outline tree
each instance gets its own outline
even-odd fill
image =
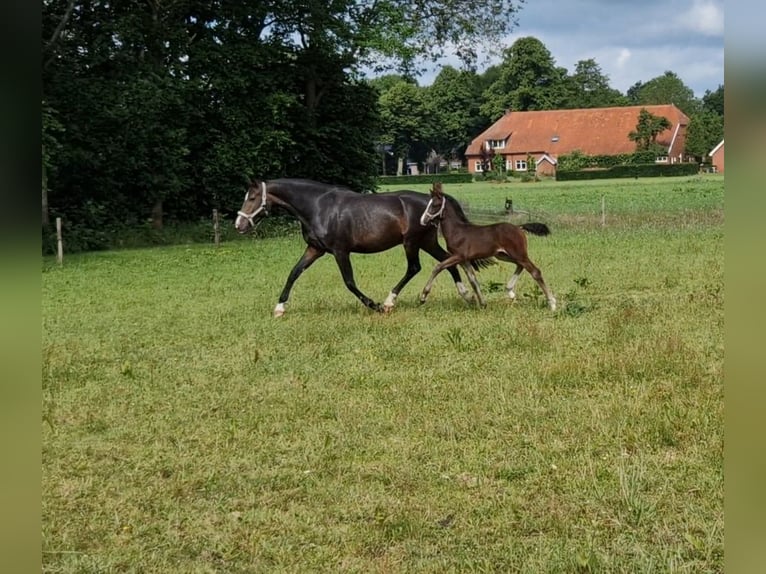
[[[714,113],[720,117],[724,117],[724,86],[720,84],[715,91],[706,90],[706,91],[702,99],[702,110],[705,111]]]
[[[684,84],[676,74],[667,70],[663,75],[654,78],[643,84],[639,83],[629,90],[629,98],[636,104],[642,105],[665,104],[673,104],[690,117],[699,109],[699,103],[691,89]]]
[[[656,140],[658,135],[665,130],[673,126],[667,118],[660,116],[656,116],[644,108],[639,111],[639,117],[635,131],[631,131],[628,136],[630,140],[636,142],[636,151],[650,151],[656,148]]]
[[[524,37],[515,41],[513,45],[505,51],[499,78],[488,87],[484,94],[484,102],[481,108],[482,113],[494,119],[500,116],[508,109],[519,111],[554,109],[562,107],[567,98],[565,78],[565,70],[556,67],[554,60],[547,48],[538,39],[531,37]]]
[[[489,174],[492,169],[494,165],[494,160],[496,156],[495,150],[487,145],[482,145],[480,149],[480,154],[481,170],[484,175]]]
[[[424,136],[427,144],[440,154],[452,158],[460,156],[473,137],[487,124],[479,109],[481,98],[476,73],[465,70],[458,70],[450,66],[444,66],[431,85],[425,88],[424,101],[427,110],[426,117],[429,121],[424,127]]]
[[[685,152],[689,155],[695,156],[699,162],[704,160],[709,153],[723,138],[723,117],[709,111],[702,111],[692,116],[687,132]]]
[[[392,85],[388,90],[381,94],[379,102],[380,108],[382,130],[380,140],[383,145],[392,145],[392,150],[397,161],[397,175],[401,175],[403,171],[403,164],[414,147],[423,141],[425,129],[427,111],[424,102],[424,89],[407,81],[401,81]]]
[[[264,177],[299,174],[353,186],[360,191],[374,187],[375,159],[374,134],[379,132],[375,93],[359,79],[364,68],[403,70],[413,77],[419,65],[453,50],[467,67],[475,61],[479,46],[494,47],[514,26],[522,0],[449,0],[437,3],[432,0],[321,3],[310,0],[244,0],[237,2],[190,0],[127,0],[118,3],[101,0],[43,0],[42,37],[43,99],[58,113],[60,152],[44,149],[45,173],[50,180],[50,193],[45,195],[54,213],[69,215],[88,228],[152,222],[159,226],[166,217],[190,220],[209,213],[209,207],[237,208],[242,185],[249,174]],[[422,109],[416,126],[408,126],[408,146],[424,154]]]
[[[567,107],[574,109],[579,108],[592,108],[624,105],[626,100],[619,91],[610,87],[609,82],[609,77],[603,73],[600,67],[594,59],[578,60],[574,72],[568,79],[571,86],[572,93]]]
[[[59,136],[64,129],[57,117],[56,111],[43,99],[41,111],[42,127],[42,180],[41,184],[42,192],[42,225],[47,228],[50,224],[50,217],[48,195],[48,175],[49,171],[55,164],[55,157],[61,148],[59,141]]]

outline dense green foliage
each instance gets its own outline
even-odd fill
[[[386,176],[378,178],[379,183],[383,186],[388,186],[393,185],[397,186],[411,184],[418,184],[431,183],[435,181],[439,181],[445,183],[470,183],[473,179],[473,175],[469,173],[465,172],[463,173],[450,173],[428,174],[413,176]]]
[[[694,163],[662,164],[653,163],[649,164],[623,164],[601,169],[587,169],[576,171],[557,170],[556,177],[557,181],[624,178],[689,176],[699,173],[699,165]]]
[[[489,304],[484,310],[463,303],[443,273],[424,307],[416,299],[434,262],[424,256],[422,272],[407,286],[390,316],[370,313],[347,291],[331,258],[319,259],[297,283],[285,317],[276,321],[270,314],[288,272],[304,247],[300,236],[230,242],[218,247],[196,245],[67,256],[62,267],[46,258],[42,272],[41,570],[46,573],[113,572],[340,572],[377,573],[408,572],[722,572],[724,560],[723,386],[724,326],[723,177],[707,176],[630,181],[444,186],[469,206],[501,208],[508,194],[552,227],[552,236],[529,238],[529,251],[559,299],[560,311],[549,313],[528,275],[521,277],[515,304],[502,293],[511,266],[499,263],[479,273]],[[398,247],[384,253],[353,257],[360,287],[380,300],[404,272],[405,257]],[[603,227],[597,214],[603,196],[609,211]]]
[[[96,250],[131,244],[142,235],[163,242],[175,236],[175,228],[208,222],[214,208],[227,218],[238,209],[245,182],[251,177],[306,177],[348,185],[359,192],[375,190],[377,174],[403,173],[409,159],[433,173],[444,160],[460,159],[467,144],[508,106],[519,110],[678,102],[692,117],[689,149],[703,157],[723,136],[723,86],[696,102],[678,77],[671,73],[636,86],[625,97],[611,87],[594,59],[578,62],[572,74],[557,65],[541,41],[525,36],[503,51],[504,61],[480,74],[475,71],[477,47],[502,47],[502,37],[513,28],[523,0],[434,0],[320,3],[303,1],[179,2],[44,0],[42,6],[42,213],[44,250],[53,244],[51,220],[62,216],[72,250]],[[444,67],[430,87],[419,86],[414,79],[423,63],[443,55],[448,47],[457,52],[464,68]],[[367,81],[362,72],[394,70],[400,74]]]

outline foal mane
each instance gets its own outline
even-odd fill
[[[459,220],[464,223],[470,223],[470,222],[463,209],[461,204],[453,197],[447,194],[443,194],[444,199],[450,203],[456,214]]]

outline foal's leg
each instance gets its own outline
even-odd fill
[[[439,262],[442,262],[448,258],[450,254],[440,246],[435,235],[433,241],[426,242],[421,248]],[[472,298],[471,294],[462,281],[457,266],[448,267],[448,270],[454,282],[459,295],[467,302],[471,302]],[[423,299],[421,295],[421,303]]]
[[[360,291],[355,284],[349,253],[345,252],[334,252],[335,258],[346,286],[365,306],[375,311],[383,312],[383,308]]]
[[[293,284],[302,273],[306,269],[326,252],[312,246],[308,246],[303,254],[288,276],[286,283],[281,293],[277,304],[274,310],[274,317],[281,317],[285,312],[285,304],[289,297]]]
[[[540,270],[528,259],[520,264],[529,272],[541,288],[546,296],[549,306],[552,311],[556,311],[556,300],[553,294],[544,281]]]
[[[420,304],[425,303],[427,297],[431,290],[433,282],[438,274],[443,270],[451,267],[460,261],[460,257],[452,255],[440,262],[435,266],[429,279],[423,289],[420,296]]]
[[[506,287],[507,294],[510,299],[515,299],[516,295],[514,289],[515,285],[518,280],[520,275],[523,271],[523,267],[517,263],[515,271],[509,280]]]
[[[472,267],[470,262],[462,262],[462,266],[464,267],[466,274],[473,289],[477,297],[478,302],[481,307],[486,307],[486,302],[481,292],[479,283],[474,271]]]

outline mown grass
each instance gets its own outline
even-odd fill
[[[188,246],[70,256],[61,269],[48,259],[43,264],[42,384],[43,388],[43,571],[58,572],[723,572],[723,333],[723,183],[711,192],[702,181],[698,198],[685,180],[640,186],[646,207],[599,224],[559,225],[554,202],[541,207],[555,233],[549,238],[530,237],[530,254],[559,298],[560,310],[551,314],[530,276],[521,276],[516,304],[506,300],[502,287],[513,269],[499,264],[479,274],[489,302],[486,310],[465,305],[456,294],[447,274],[440,276],[426,306],[416,302],[433,261],[423,255],[424,271],[404,290],[392,315],[370,314],[345,288],[332,258],[322,258],[297,281],[285,317],[275,321],[270,315],[288,272],[304,248],[300,237],[252,239],[214,246]],[[359,288],[380,302],[404,271],[404,254],[398,248],[382,254],[352,256]],[[546,202],[531,188],[526,204]],[[589,196],[598,203],[603,191],[594,185]]]

